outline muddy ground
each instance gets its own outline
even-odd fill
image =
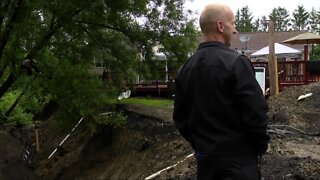
[[[84,130],[85,120],[49,160],[48,157],[66,135],[55,133],[52,128],[52,122],[48,121],[40,123],[41,147],[40,153],[35,153],[31,161],[22,160],[25,148],[22,144],[28,139],[31,143],[33,138],[29,133],[34,131],[34,127],[24,127],[20,129],[8,126],[0,128],[0,153],[4,156],[0,156],[0,179],[133,179],[144,179],[161,170],[153,179],[195,179],[196,167],[194,157],[185,158],[193,152],[188,143],[183,140],[172,123],[171,110],[158,108],[148,108],[141,106],[124,106],[120,108],[128,115],[129,121],[125,127],[115,129],[105,126],[101,126],[99,132],[94,135],[89,134]],[[269,114],[270,120],[269,132],[271,136],[271,140],[268,151],[262,158],[262,175],[265,180],[320,179],[320,83],[314,83],[309,85],[289,88],[282,92],[277,96],[268,99],[270,110]],[[311,97],[301,101],[296,101],[299,96],[308,93],[314,93]],[[163,169],[176,164],[176,166],[163,170]]]

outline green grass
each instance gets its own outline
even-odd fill
[[[125,104],[131,104],[142,105],[152,107],[163,107],[165,108],[173,106],[174,101],[173,100],[165,99],[159,99],[141,98],[127,98],[129,99],[124,99],[120,101],[120,103]]]

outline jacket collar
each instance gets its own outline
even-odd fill
[[[219,46],[224,48],[231,49],[222,43],[217,41],[208,41],[206,42],[200,43],[198,49],[199,49],[210,46]]]

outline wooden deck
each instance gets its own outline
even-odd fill
[[[314,82],[320,81],[320,62],[311,62],[313,63],[308,62],[308,64],[304,61],[290,61],[278,62],[278,76],[279,90],[282,91],[287,87],[303,85]],[[171,97],[174,92],[174,82],[168,83],[161,81],[155,81],[148,83],[143,83],[135,84],[133,90],[133,95],[140,96],[166,97]],[[266,68],[265,70],[266,74],[265,79],[266,84],[264,85],[266,90],[269,86],[269,81],[268,62],[252,62],[253,66],[258,67],[262,67]],[[170,77],[174,80],[174,73],[170,72],[171,76]]]
[[[305,61],[282,61],[284,62],[279,62],[277,63],[278,71],[278,76],[279,90],[281,91],[287,87],[294,86],[304,85],[312,82],[316,82],[320,81],[320,69],[311,72],[311,71],[307,70],[310,69],[310,65],[314,67],[314,63],[307,64]],[[253,66],[258,67],[265,67],[266,69],[266,88],[270,87],[269,86],[269,77],[268,66],[268,62],[252,62]],[[319,62],[315,62],[320,65],[320,60]]]

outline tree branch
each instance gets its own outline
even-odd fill
[[[21,98],[26,92],[30,86],[30,85],[32,82],[37,76],[34,76],[27,84],[24,88],[20,94],[16,99],[12,105],[10,107],[5,113],[5,115],[4,113],[5,117],[9,117],[10,115],[11,114],[18,104]]]
[[[49,25],[50,29],[53,29],[54,24],[55,14],[53,14],[51,20],[50,27]]]
[[[87,29],[83,28],[82,28],[84,32],[88,34],[88,35],[98,47],[103,53],[103,48],[100,43],[101,42],[97,42],[99,41],[95,39]]]
[[[0,87],[0,100],[2,97],[7,91],[15,81],[17,77],[15,76],[13,72],[12,71],[6,80]]]
[[[25,58],[26,59],[33,59],[37,52],[41,50],[45,45],[57,31],[65,25],[66,25],[66,22],[62,19],[58,19],[53,28],[49,30],[47,34],[45,34],[41,40],[31,49]],[[8,77],[0,87],[0,100],[3,96],[17,79],[21,75],[21,71],[16,71],[18,72],[11,71],[10,75]],[[78,9],[73,13],[72,13],[71,17],[73,17],[75,16],[83,10],[84,9]],[[21,0],[18,1],[21,3]],[[2,41],[0,42],[1,44],[2,42]],[[0,58],[1,60],[1,55]]]
[[[122,29],[106,25],[101,23],[91,22],[83,21],[79,20],[75,20],[75,22],[82,24],[86,24],[91,25],[98,26],[113,30],[124,33],[125,34],[126,34],[129,32]]]
[[[62,19],[58,19],[55,23],[51,24],[51,26],[48,32],[37,44],[33,47],[25,58],[26,59],[33,59],[33,58],[39,50],[41,50],[44,46],[59,29],[66,25],[66,22]],[[78,9],[70,16],[73,17],[80,13],[83,9]]]

